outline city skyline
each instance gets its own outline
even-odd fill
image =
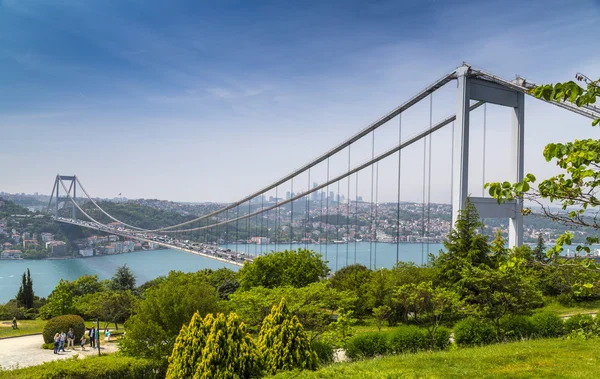
[[[7,192],[48,193],[55,173],[80,175],[93,197],[155,198],[191,202],[232,202],[273,181],[350,136],[464,60],[508,78],[518,74],[535,81],[571,80],[577,71],[598,75],[598,53],[586,48],[587,41],[572,37],[596,21],[600,13],[596,2],[580,2],[577,8],[560,2],[505,3],[463,3],[451,6],[432,2],[362,4],[356,1],[345,6],[309,2],[301,9],[294,5],[269,4],[258,7],[253,18],[243,17],[245,6],[231,2],[210,10],[206,5],[182,3],[171,7],[145,7],[130,3],[110,6],[98,1],[84,7],[69,1],[57,3],[2,1],[0,5],[0,68],[7,90],[0,94],[0,118],[5,140],[0,156],[7,163],[0,189]],[[587,120],[528,99],[526,106],[526,169],[542,177],[554,170],[541,155],[545,143],[583,137],[595,132]],[[486,180],[507,180],[504,155],[508,113],[489,106]],[[444,130],[435,147],[431,202],[449,203],[447,148],[440,143],[450,135]],[[405,163],[402,201],[422,201],[421,166]],[[382,164],[378,202],[396,200],[396,180],[393,160]],[[430,120],[426,103],[416,113],[407,115],[406,137],[426,127]],[[433,121],[453,113],[455,97],[450,87],[446,97],[434,97]],[[376,151],[381,151],[393,144],[394,125],[376,135]],[[359,192],[369,202],[371,170],[366,169],[359,178]],[[370,146],[356,146],[351,159],[352,167],[371,155]],[[331,176],[347,171],[346,157],[331,160]],[[474,139],[481,138],[482,112],[473,112]],[[303,176],[295,182],[294,193],[303,192],[315,181]],[[343,181],[334,191],[354,199],[356,191]],[[479,195],[484,180],[473,177],[468,190]],[[481,172],[479,153],[473,151],[473,172]],[[416,147],[405,152],[407,159],[423,156]],[[322,184],[325,176],[323,166],[312,173]],[[468,46],[460,43],[465,37],[473,40]],[[463,25],[455,20],[470,19],[470,25]],[[561,27],[551,27],[558,18]],[[169,183],[177,176],[177,186]]]

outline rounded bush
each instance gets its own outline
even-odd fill
[[[451,329],[444,327],[438,327],[435,332],[434,335],[434,348],[437,350],[445,350],[450,344]]]
[[[553,313],[544,312],[534,314],[531,318],[535,328],[536,335],[542,338],[557,337],[562,335],[564,331],[564,324],[561,318],[557,315]]]
[[[358,335],[353,337],[348,340],[346,346],[346,356],[352,359],[370,358],[388,353],[388,339],[386,334],[377,332]]]
[[[85,326],[83,318],[77,315],[61,315],[48,320],[43,330],[43,337],[45,343],[53,343],[54,339],[54,335],[63,331],[66,333],[70,330],[68,329],[72,327],[75,335],[75,342],[77,343],[85,332]]]
[[[564,321],[564,332],[569,333],[573,331],[573,330],[582,329],[587,332],[591,330],[591,329],[594,324],[594,319],[591,315],[587,314],[577,314],[570,317]]]
[[[512,315],[514,316],[509,316],[501,320],[501,330],[504,338],[508,340],[519,340],[532,338],[535,334],[536,330],[531,318],[526,316],[516,315]]]
[[[316,353],[319,359],[320,365],[324,365],[332,363],[334,358],[334,349],[333,345],[325,341],[321,340],[313,340],[311,343],[312,350]]]
[[[496,340],[497,336],[495,328],[490,324],[484,321],[475,319],[470,317],[456,323],[454,327],[454,339],[459,346],[469,346],[484,345],[492,343]]]
[[[429,344],[428,336],[425,331],[413,325],[407,326],[399,326],[392,334],[389,341],[390,350],[396,353],[413,353],[427,348]]]

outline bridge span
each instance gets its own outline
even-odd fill
[[[216,246],[208,244],[200,243],[189,244],[183,241],[168,237],[165,241],[158,238],[165,238],[153,234],[131,231],[124,228],[118,228],[107,225],[81,220],[61,217],[53,217],[54,221],[100,231],[143,242],[151,243],[168,248],[174,249],[201,256],[237,266],[243,266],[244,262],[252,262],[254,258],[243,253],[236,252]]]

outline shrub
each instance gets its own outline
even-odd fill
[[[400,326],[393,332],[390,338],[389,343],[390,350],[396,353],[416,352],[427,348],[429,344],[428,336],[425,331],[415,326]]]
[[[197,311],[193,316],[189,324],[183,326],[177,338],[172,352],[168,360],[169,363],[166,375],[166,379],[185,379],[193,377],[201,358],[202,352],[206,342],[207,336],[211,328],[214,321],[212,314],[209,314],[203,319]]]
[[[313,340],[311,343],[311,347],[313,351],[317,354],[319,361],[321,365],[326,365],[332,363],[334,358],[334,349],[333,345],[325,341],[321,340]]]
[[[594,320],[591,315],[583,314],[576,314],[564,321],[564,332],[569,333],[573,331],[573,330],[582,329],[587,332],[591,330],[591,329],[594,324]]]
[[[450,339],[451,331],[449,328],[443,327],[438,327],[435,332],[434,335],[434,346],[436,350],[445,350],[450,344]]]
[[[532,338],[536,331],[535,327],[530,317],[518,315],[512,315],[514,316],[509,316],[501,320],[501,330],[503,335],[505,339],[510,340],[519,340]]]
[[[564,330],[564,324],[561,318],[557,315],[553,313],[542,312],[534,314],[531,319],[534,325],[535,329],[536,335],[543,338],[553,337],[557,337],[562,335]]]
[[[456,343],[460,346],[467,346],[484,345],[489,344],[495,341],[497,336],[495,328],[490,324],[481,320],[478,320],[471,317],[468,317],[456,323],[454,327],[454,336]]]
[[[63,331],[66,333],[68,332],[69,328],[73,328],[75,336],[75,342],[77,343],[85,332],[85,327],[84,320],[80,316],[76,315],[62,315],[48,320],[43,330],[43,337],[45,343],[53,343],[54,339],[54,335]]]
[[[0,379],[51,379],[58,378],[81,379],[106,379],[110,378],[129,379],[135,379],[139,378],[150,379],[164,378],[165,374],[155,362],[143,359],[126,357],[118,355],[105,355],[103,356],[91,356],[84,359],[71,358],[64,360],[58,360],[34,366],[8,371],[0,371]]]
[[[387,335],[379,332],[375,332],[358,335],[353,337],[348,340],[346,346],[346,356],[352,359],[371,358],[379,355],[383,355],[389,352]]]
[[[284,298],[282,298],[279,305],[273,306],[270,314],[264,318],[258,337],[258,349],[262,352],[265,368],[269,373],[273,374],[280,370],[306,369],[315,370],[318,365],[318,356],[311,348],[310,340],[297,316],[291,313]]]

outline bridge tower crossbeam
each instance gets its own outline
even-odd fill
[[[54,217],[58,217],[58,213],[62,202],[63,206],[71,205],[71,217],[74,221],[76,218],[76,206],[74,202],[77,198],[77,179],[76,175],[69,176],[57,174],[55,181],[52,192],[50,200],[48,204],[48,212],[50,211],[50,207],[53,199],[55,200],[54,209]],[[68,189],[65,195],[63,196],[60,195],[60,189],[64,184],[64,182],[70,182]]]

